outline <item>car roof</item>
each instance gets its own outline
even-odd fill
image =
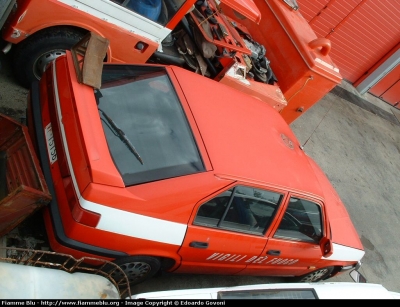
[[[309,158],[300,147],[299,142],[287,123],[283,119],[278,112],[265,102],[222,84],[189,72],[177,67],[171,67],[180,84],[195,119],[215,173],[239,177],[306,192],[322,196],[322,191],[319,183],[309,162]]]

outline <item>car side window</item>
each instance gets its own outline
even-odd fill
[[[274,238],[279,238],[314,243],[318,244],[322,237],[322,213],[320,205],[307,200],[291,197],[286,211],[274,236]]]
[[[230,230],[255,234],[264,234],[266,230],[269,226],[283,198],[283,194],[251,187],[242,186],[238,186],[220,194],[212,199],[201,205],[193,224],[204,226],[213,227]]]

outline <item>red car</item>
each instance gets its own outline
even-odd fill
[[[355,267],[364,255],[362,244],[344,205],[327,178],[314,161],[306,155],[292,131],[276,110],[266,103],[222,84],[175,66],[104,64],[101,89],[96,89],[78,82],[71,54],[67,53],[50,64],[41,80],[32,86],[28,108],[30,133],[35,140],[43,171],[54,199],[43,213],[52,250],[77,256],[93,256],[111,260],[120,265],[134,284],[152,276],[160,270],[182,273],[276,276],[287,276],[305,282],[322,280]]]

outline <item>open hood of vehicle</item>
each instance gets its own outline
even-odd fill
[[[254,3],[253,0],[220,0],[220,2],[225,4],[254,22],[258,24],[260,24],[259,23],[261,19],[261,14],[258,8]]]

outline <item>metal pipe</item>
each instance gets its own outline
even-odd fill
[[[163,52],[156,51],[153,56],[160,59],[162,61],[171,64],[179,66],[183,66],[185,64],[185,60],[183,58],[177,57],[163,53]]]

